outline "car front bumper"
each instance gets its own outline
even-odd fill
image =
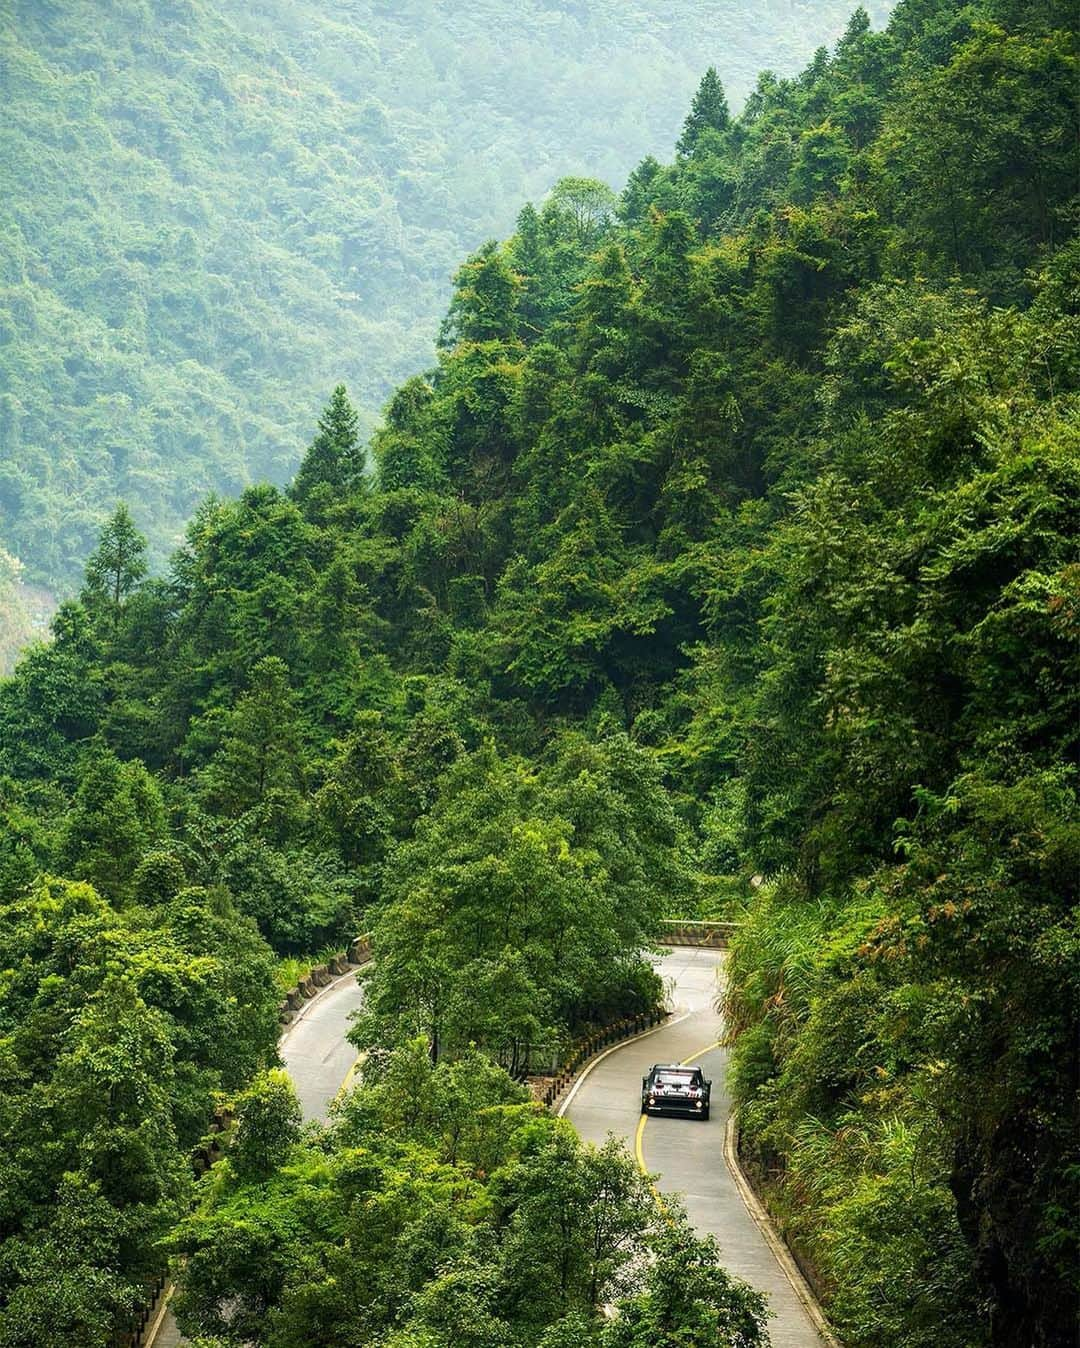
[[[667,1113],[691,1116],[697,1116],[703,1114],[708,1108],[709,1100],[696,1101],[681,1099],[674,1099],[668,1100],[658,1099],[652,1103],[646,1103],[645,1112],[649,1114],[656,1114]]]

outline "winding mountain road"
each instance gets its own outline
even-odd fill
[[[782,1266],[785,1251],[775,1252],[762,1228],[753,1217],[725,1157],[725,1136],[731,1105],[725,1082],[728,1053],[717,1044],[724,1026],[714,1006],[721,951],[678,947],[660,958],[657,967],[665,981],[672,1018],[658,1028],[600,1056],[574,1086],[559,1109],[584,1139],[600,1144],[612,1132],[633,1149],[642,1168],[657,1175],[660,1192],[681,1194],[694,1228],[716,1236],[725,1268],[767,1295],[773,1316],[768,1327],[773,1348],[822,1348],[823,1340],[796,1286]],[[654,1063],[692,1062],[713,1081],[710,1120],[640,1115],[640,1081]]]
[[[784,1251],[775,1251],[741,1195],[739,1186],[725,1159],[725,1134],[730,1106],[724,1078],[728,1053],[718,1045],[723,1023],[714,1008],[720,952],[680,947],[661,957],[657,966],[665,981],[673,1017],[658,1028],[596,1058],[565,1099],[559,1111],[572,1122],[583,1138],[600,1143],[612,1132],[634,1150],[643,1169],[657,1174],[660,1192],[681,1193],[694,1228],[716,1235],[725,1267],[767,1295],[773,1315],[769,1328],[773,1348],[821,1348],[823,1341],[794,1283],[783,1269]],[[354,974],[346,974],[321,991],[285,1030],[279,1043],[282,1058],[296,1086],[305,1120],[324,1120],[334,1099],[351,1075],[357,1054],[345,1038],[352,1013],[360,1006],[363,994]],[[699,1062],[713,1082],[711,1120],[648,1118],[639,1114],[639,1081],[654,1062]],[[146,1348],[173,1348],[184,1343],[167,1311]]]
[[[338,978],[301,1009],[295,1020],[286,1027],[279,1042],[280,1054],[296,1088],[305,1121],[324,1120],[334,1099],[351,1073],[357,1057],[356,1049],[345,1038],[350,1026],[350,1016],[362,1005],[363,991],[353,971]]]

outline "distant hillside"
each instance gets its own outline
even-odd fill
[[[0,545],[24,562],[28,579],[62,589],[76,581],[97,529],[118,496],[130,500],[160,562],[196,501],[211,489],[232,492],[254,478],[286,479],[295,470],[322,399],[343,378],[370,420],[394,385],[427,361],[456,262],[486,236],[507,233],[524,199],[542,197],[558,175],[580,172],[619,184],[644,150],[668,155],[702,68],[715,62],[735,102],[741,102],[762,65],[790,72],[844,27],[849,0],[633,0],[436,3],[431,0],[264,0],[255,6],[232,0],[1,0],[0,75],[5,104],[0,154]]]

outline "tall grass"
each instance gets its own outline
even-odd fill
[[[344,949],[341,945],[325,947],[311,955],[295,957],[281,957],[275,966],[274,975],[276,985],[283,995],[293,988],[315,968],[326,963],[335,956],[340,955]]]

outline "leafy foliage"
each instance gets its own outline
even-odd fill
[[[337,392],[292,490],[260,485],[199,508],[166,576],[147,578],[134,521],[114,516],[81,599],[60,607],[51,645],[32,647],[0,691],[0,881],[16,906],[53,883],[90,895],[120,933],[171,930],[186,951],[192,902],[222,936],[297,957],[370,926],[378,958],[356,1039],[372,1051],[370,1077],[330,1138],[297,1143],[281,1083],[262,1080],[249,1104],[264,1159],[221,1168],[176,1244],[190,1256],[190,1325],[241,1342],[265,1319],[281,1344],[323,1342],[347,1322],[357,1343],[562,1344],[753,1333],[745,1301],[687,1232],[648,1235],[652,1272],[620,1246],[588,1257],[577,1220],[601,1179],[636,1207],[620,1158],[588,1155],[521,1104],[495,1062],[522,1074],[534,1049],[656,993],[641,952],[661,914],[741,917],[727,998],[745,1151],[818,1278],[851,1348],[1064,1346],[1075,1325],[1075,830],[1078,337],[1073,16],[1055,2],[903,0],[882,32],[858,10],[838,43],[792,80],[765,74],[734,118],[708,75],[673,165],[645,159],[618,200],[578,176],[521,213],[511,239],[482,246],[460,269],[434,367],[402,385],[372,442],[374,478],[358,476],[354,411]],[[205,1041],[121,968],[107,1004],[128,1035],[132,1080],[172,1042],[174,1070],[144,1093],[148,1139],[132,1174],[160,1177],[132,1206],[136,1267],[177,1205],[166,1159],[216,1082]],[[34,1034],[75,1037],[61,1082],[123,1151],[131,1119],[100,1112],[109,1026],[78,963],[41,984],[65,1009]],[[86,1255],[84,1338],[123,1314],[129,1269]],[[0,1311],[44,1321],[29,1238]],[[82,1164],[73,1142],[17,1212],[30,1226]],[[229,1003],[251,1046],[239,1060],[252,1075],[269,975]],[[49,1054],[12,1070],[31,1096],[53,1073]],[[98,1204],[85,1229],[106,1248],[114,1216]],[[537,1263],[551,1271],[534,1307],[519,1290]],[[35,947],[9,960],[16,986],[36,968]],[[594,1313],[608,1294],[624,1308],[609,1328]]]
[[[0,1009],[5,1104],[0,1121],[5,1160],[0,1183],[6,1226],[0,1297],[0,1335],[6,1343],[106,1342],[139,1302],[143,1281],[157,1270],[156,1243],[182,1215],[192,1184],[186,1153],[208,1126],[216,1090],[234,1090],[275,1052],[277,1018],[267,948],[222,898],[186,889],[163,907],[115,912],[88,884],[43,877],[3,900]]]
[[[187,1259],[178,1312],[187,1333],[213,1334],[222,1345],[259,1341],[278,1348],[333,1341],[382,1346],[447,1345],[623,1348],[641,1342],[755,1348],[766,1343],[762,1298],[722,1272],[714,1243],[696,1240],[675,1209],[661,1213],[646,1179],[613,1141],[598,1149],[580,1144],[570,1127],[524,1101],[524,1092],[475,1050],[433,1067],[423,1038],[367,1062],[362,1084],[346,1098],[328,1132],[291,1145],[270,1175],[244,1173],[241,1125],[226,1158],[202,1181],[198,1208],[179,1228],[172,1245]],[[256,1104],[268,1124],[274,1113],[271,1094],[259,1084],[240,1099],[242,1122]],[[276,1106],[280,1137],[296,1105],[284,1098]],[[602,1310],[614,1304],[617,1317],[607,1320]]]

